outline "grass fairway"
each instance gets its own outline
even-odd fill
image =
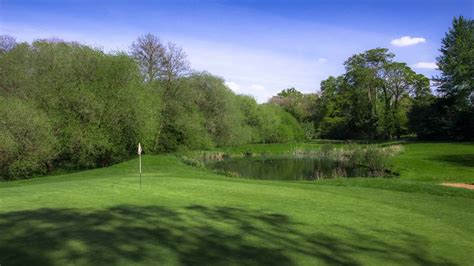
[[[437,183],[444,180],[474,182],[474,167],[472,160],[474,144],[411,144],[393,161],[402,174],[400,178],[391,180],[371,179],[342,179],[313,182],[262,181],[224,177],[185,165],[172,155],[144,156],[143,189],[139,189],[136,160],[101,169],[0,184],[0,265],[54,265],[75,264],[79,265],[182,264],[208,264],[223,265],[236,264],[293,265],[335,264],[406,265],[473,265],[474,258],[474,192],[457,188],[441,187]]]

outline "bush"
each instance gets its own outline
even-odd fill
[[[260,120],[258,126],[259,132],[261,136],[261,141],[264,143],[269,143],[288,142],[292,141],[303,140],[305,135],[303,130],[300,125],[295,118],[285,111],[280,107],[276,105],[270,104],[259,105],[260,113]]]
[[[53,133],[51,123],[45,114],[31,103],[12,98],[0,97],[0,116],[3,120],[0,124],[0,178],[5,180],[23,178],[46,173],[51,169],[51,164],[58,151],[58,142]]]
[[[109,165],[127,158],[135,152],[137,143],[141,141],[147,151],[153,146],[154,135],[159,121],[154,108],[156,101],[154,95],[142,82],[137,66],[133,60],[124,54],[110,54],[74,43],[38,41],[31,44],[21,44],[6,53],[0,55],[0,95],[13,101],[18,107],[11,107],[17,119],[7,118],[5,122],[23,127],[29,131],[36,131],[40,135],[28,137],[34,148],[30,151],[22,151],[24,147],[20,146],[21,154],[17,154],[17,159],[11,159],[16,149],[3,147],[3,153],[8,153],[8,163],[2,158],[2,165],[8,164],[9,171],[3,166],[4,175],[23,177],[44,173],[50,168],[57,167],[78,169]],[[23,133],[17,132],[11,133],[11,127],[8,131],[2,130],[2,139],[12,139],[22,142],[16,138]],[[32,153],[41,153],[44,159],[32,159]],[[54,152],[49,151],[52,142],[59,144],[54,147]],[[8,112],[7,106],[2,105],[3,112]],[[13,163],[19,159],[26,160],[21,163]],[[25,109],[26,115],[19,111]]]
[[[355,146],[351,148],[348,154],[348,164],[357,167],[364,167],[369,170],[368,175],[374,177],[381,176],[385,176],[387,171],[390,169],[389,164],[389,159],[392,155],[391,150],[389,150],[372,145],[366,146]]]

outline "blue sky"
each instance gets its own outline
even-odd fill
[[[396,54],[396,59],[405,62],[418,72],[430,77],[437,73],[434,66],[441,40],[450,25],[453,16],[463,15],[472,18],[474,14],[474,0],[391,1],[374,0],[356,1],[329,0],[319,1],[251,1],[204,1],[82,1],[76,0],[54,1],[18,1],[0,0],[0,34],[12,35],[20,41],[31,41],[35,39],[55,37],[70,41],[74,40],[109,51],[126,51],[137,37],[146,33],[153,33],[166,42],[171,41],[181,46],[186,52],[193,68],[197,70],[205,70],[222,77],[234,92],[253,95],[259,102],[263,102],[282,89],[293,86],[304,92],[318,92],[320,81],[331,75],[338,75],[344,72],[343,62],[353,54],[377,47],[386,47]]]

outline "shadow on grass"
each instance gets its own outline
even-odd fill
[[[448,155],[442,155],[434,157],[434,160],[438,161],[447,162],[454,165],[466,167],[473,167],[474,169],[474,154],[450,154]]]
[[[154,206],[136,206],[124,205],[101,210],[55,209],[43,209],[4,213],[0,215],[0,265],[30,265],[67,264],[107,265],[140,263],[198,265],[202,264],[221,265],[235,264],[244,265],[290,265],[302,263],[301,258],[308,264],[321,263],[348,265],[360,265],[360,256],[374,260],[401,264],[448,265],[453,264],[446,259],[431,253],[425,248],[429,245],[425,238],[403,231],[372,231],[376,235],[392,235],[394,240],[389,243],[350,228],[335,225],[329,233],[306,234],[300,230],[306,225],[296,223],[286,216],[280,214],[236,208],[222,207],[210,208],[197,205],[179,209],[172,209]]]

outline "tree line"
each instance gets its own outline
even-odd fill
[[[255,143],[287,142],[318,138],[359,139],[394,139],[409,134],[417,134],[419,138],[468,140],[473,138],[474,22],[460,17],[454,19],[453,25],[443,40],[438,65],[442,75],[433,79],[438,87],[438,95],[433,95],[428,78],[416,73],[405,64],[393,60],[394,55],[384,48],[376,48],[350,57],[345,63],[346,73],[337,77],[330,77],[321,83],[320,93],[304,94],[293,88],[284,90],[264,104],[258,104],[251,96],[237,95],[226,86],[223,79],[206,72],[193,71],[184,51],[177,44],[163,42],[156,36],[149,34],[139,37],[126,52],[109,53],[74,42],[66,42],[56,39],[38,40],[31,43],[17,43],[13,37],[0,35],[0,179],[14,179],[46,174],[59,169],[82,169],[104,166],[130,158],[135,152],[137,143],[141,142],[146,153],[170,152],[191,149],[208,149],[213,147]]]
[[[452,26],[443,38],[440,50],[441,54],[437,59],[437,65],[441,74],[430,79],[415,72],[404,63],[395,61],[393,53],[384,48],[376,48],[352,56],[344,63],[345,73],[336,77],[331,77],[321,82],[319,94],[304,94],[293,88],[284,90],[270,100],[295,116],[305,129],[306,135],[315,138],[376,140],[395,139],[405,136],[416,136],[420,139],[439,140],[460,140],[465,141],[474,139],[474,20],[458,17],[453,19]]]
[[[267,104],[258,104],[252,97],[234,94],[224,83],[223,79],[204,72],[192,72],[184,52],[177,46],[171,43],[164,45],[153,35],[145,35],[134,42],[130,53],[108,53],[77,43],[70,43],[57,40],[39,40],[32,43],[16,43],[12,37],[2,36],[0,42],[0,175],[3,179],[23,178],[49,173],[57,169],[82,169],[104,166],[130,158],[136,151],[137,142],[141,142],[146,153],[168,152],[184,149],[208,149],[213,147],[249,143],[287,142],[304,138],[303,130],[295,118],[278,106]]]

